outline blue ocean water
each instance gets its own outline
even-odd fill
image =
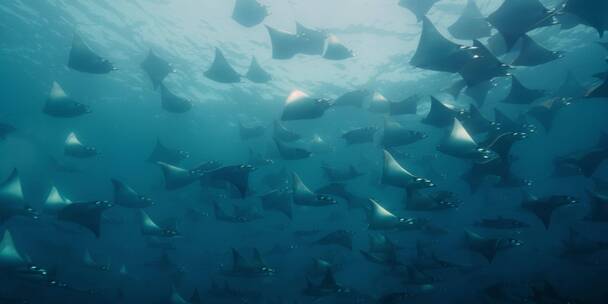
[[[122,0],[5,0],[0,2],[0,232],[0,303],[607,303],[608,196],[607,167],[603,162],[608,156],[606,89],[608,2],[579,0],[300,0]]]

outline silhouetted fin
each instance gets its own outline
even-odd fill
[[[173,93],[162,84],[160,84],[161,92],[161,105],[163,109],[169,112],[174,113],[183,113],[187,112],[191,109],[193,105],[192,101],[186,98],[178,96]]]
[[[161,85],[163,81],[169,73],[174,72],[174,70],[168,62],[161,58],[156,55],[150,50],[145,60],[141,64],[141,68],[147,73],[151,80],[153,85],[153,88],[156,89]]]
[[[294,171],[292,174],[292,197],[293,203],[298,205],[313,206],[324,206],[337,204],[335,200],[329,196],[321,194],[317,194],[311,191],[303,182],[297,174]]]
[[[510,75],[509,72],[510,67],[506,65],[496,58],[481,42],[474,40],[473,43],[473,48],[471,51],[473,55],[471,60],[463,64],[462,68],[458,71],[468,86],[475,86],[491,80],[496,77],[501,77]]]
[[[447,29],[454,38],[462,40],[473,40],[485,37],[489,37],[491,34],[491,26],[482,14],[476,4],[475,0],[468,0],[465,8],[457,21]]]
[[[603,76],[602,82],[599,83],[595,85],[588,90],[585,95],[585,98],[608,98],[608,73],[604,75]]]
[[[253,248],[253,253],[251,261],[254,266],[257,267],[265,267],[266,263],[264,261],[260,252],[257,248]]]
[[[530,131],[527,126],[509,117],[503,112],[496,108],[494,109],[495,117],[495,122],[500,126],[502,133],[509,132],[525,132]]]
[[[551,129],[554,121],[556,117],[561,109],[570,105],[571,98],[552,98],[545,101],[538,105],[531,107],[527,114],[536,119],[543,127],[548,133]]]
[[[150,206],[154,204],[153,200],[150,198],[139,194],[133,189],[127,185],[113,178],[111,181],[113,185],[114,195],[114,203],[123,207],[132,208],[145,208]]]
[[[66,94],[62,88],[57,82],[53,82],[51,90],[46,100],[43,110],[44,113],[50,116],[58,117],[63,118],[68,118],[80,116],[91,112],[90,107],[79,102],[74,100]]]
[[[177,227],[162,227],[152,220],[148,214],[142,210],[140,210],[140,228],[142,235],[148,236],[163,237],[174,237],[179,236],[179,232],[175,228]]]
[[[246,140],[262,136],[264,135],[266,129],[265,126],[253,123],[254,124],[247,124],[247,125],[240,121],[239,120],[238,126],[239,124],[239,135],[242,140]]]
[[[496,86],[492,81],[486,81],[478,84],[474,86],[467,86],[464,92],[467,96],[471,97],[479,107],[483,106],[486,98],[490,90]]]
[[[72,201],[66,198],[59,192],[55,186],[52,187],[43,205],[43,209],[45,213],[55,214],[66,206],[72,203]]]
[[[446,93],[453,97],[453,99],[457,99],[459,96],[461,92],[467,85],[465,81],[461,79],[455,81],[452,85],[442,90],[442,92]]]
[[[347,200],[347,201],[353,197],[353,196],[346,188],[346,184],[337,182],[333,182],[329,184],[328,184],[317,189],[316,193],[329,195]]]
[[[253,82],[258,83],[265,83],[271,80],[272,78],[269,73],[262,68],[255,57],[252,57],[252,60],[247,73],[245,74],[246,78]]]
[[[189,300],[190,303],[195,304],[202,304],[202,301],[199,292],[197,288],[195,288]]]
[[[608,28],[608,21],[606,17],[608,13],[608,5],[603,1],[596,1],[592,2],[583,0],[569,0],[564,2],[562,12],[573,14],[578,17],[582,23],[595,28],[601,38],[605,32]]]
[[[333,105],[336,106],[345,106],[362,107],[363,102],[370,96],[371,92],[367,90],[361,89],[363,90],[357,90],[345,93],[336,99]]]
[[[503,37],[500,33],[501,32],[498,32],[488,38],[487,42],[486,42],[488,47],[495,56],[501,56],[509,52],[509,50]]]
[[[419,68],[431,70],[456,73],[468,62],[472,59],[472,55],[470,47],[459,45],[442,36],[439,32],[427,17],[423,17],[422,31],[417,49],[414,55],[410,61],[411,65]]]
[[[247,27],[252,27],[261,23],[269,14],[266,6],[262,5],[256,0],[236,0],[232,15],[233,20],[234,20],[241,25]]]
[[[511,49],[518,39],[530,31],[537,28],[551,25],[557,23],[553,17],[556,12],[548,9],[538,0],[510,0],[504,2],[497,10],[490,15],[487,19],[500,33],[506,43],[507,51]]]
[[[462,124],[458,119],[454,118],[453,126],[449,135],[443,139],[437,150],[448,155],[460,158],[471,159],[479,161],[485,161],[497,157],[495,153],[489,150],[480,147],[473,139],[466,129],[462,125]]]
[[[605,194],[599,193],[595,191],[591,191],[587,190],[587,193],[589,197],[590,209],[586,219],[591,221],[598,222],[608,222],[608,198]]]
[[[11,173],[0,185],[0,224],[12,217],[16,215],[25,215],[29,213],[33,214],[33,210],[26,206],[20,179],[17,169],[13,169]]]
[[[520,39],[521,43],[521,48],[518,56],[512,63],[513,66],[535,66],[544,64],[555,60],[559,58],[563,57],[562,53],[557,51],[551,51],[545,48],[537,43],[531,38],[527,35],[523,35]]]
[[[602,163],[602,162],[608,158],[608,147],[598,147],[587,152],[569,157],[567,157],[565,161],[569,164],[581,169],[580,172],[586,177],[591,177]]]
[[[275,120],[273,123],[274,131],[273,136],[274,138],[284,142],[292,142],[301,139],[301,135],[298,134],[288,129],[279,122],[280,121]]]
[[[71,132],[68,136],[65,142],[64,147],[64,153],[65,155],[77,158],[88,158],[97,155],[97,150],[93,147],[82,144],[75,134],[75,133]]]
[[[274,141],[280,154],[282,159],[287,160],[296,160],[308,158],[311,154],[311,152],[302,148],[294,147],[289,146],[279,140],[278,141],[275,137]]]
[[[13,240],[12,235],[8,229],[5,230],[1,241],[0,242],[0,269],[12,269],[27,265],[26,259],[18,252],[16,248]]]
[[[177,165],[184,159],[188,159],[191,155],[187,152],[182,150],[167,148],[158,138],[154,149],[146,161],[154,163],[160,162]]]
[[[499,238],[491,238],[483,237],[476,233],[466,230],[465,231],[465,236],[466,242],[470,250],[478,253],[485,257],[490,264],[493,260],[498,252],[498,251],[514,247],[521,246],[522,242],[518,240],[513,239]]]
[[[282,213],[292,220],[293,216],[291,201],[291,196],[290,192],[286,189],[277,189],[260,196],[262,207],[265,211],[274,210]]]
[[[491,131],[497,130],[499,126],[485,118],[477,106],[471,104],[468,111],[467,116],[462,122],[466,130],[473,134],[485,133]]]
[[[186,186],[191,184],[200,178],[201,173],[196,170],[188,170],[162,162],[156,162],[161,167],[163,174],[165,182],[165,188],[168,190],[175,190]]]
[[[531,104],[536,100],[544,96],[544,92],[541,90],[530,89],[526,87],[513,75],[511,78],[511,88],[508,96],[501,101],[505,103],[516,104]]]
[[[296,22],[296,32],[298,43],[297,41],[298,52],[303,54],[312,55],[322,55],[324,50],[327,36],[326,32],[311,28],[309,28],[304,26],[298,22]]]
[[[251,266],[249,263],[236,249],[232,248],[231,250],[232,254],[233,268],[234,271],[239,271],[242,269],[250,268]]]
[[[388,148],[411,144],[419,141],[428,137],[425,133],[418,131],[411,130],[407,129],[397,122],[393,121],[385,120],[384,125],[382,138],[381,143],[382,147]]]
[[[248,164],[252,165],[253,166],[266,166],[274,164],[274,160],[266,158],[260,153],[256,152],[251,149],[249,149],[249,159]]]
[[[419,220],[412,218],[401,218],[396,216],[386,209],[373,199],[369,199],[369,204],[367,211],[368,228],[371,230],[409,230],[418,229],[425,224],[425,221]]]
[[[413,95],[399,102],[389,102],[389,111],[390,115],[397,115],[416,114],[417,112],[418,101],[421,99],[418,95]]]
[[[269,26],[266,26],[270,37],[272,49],[272,59],[290,59],[294,57],[300,51],[298,35],[275,29]]]
[[[426,117],[422,121],[423,123],[431,125],[437,127],[444,127],[448,126],[453,123],[454,118],[459,117],[463,112],[456,109],[443,103],[431,95],[431,104],[430,109]]]
[[[526,198],[525,197],[522,203],[522,207],[536,215],[543,223],[546,229],[549,229],[553,212],[558,208],[562,206],[569,205],[577,203],[576,199],[569,196],[555,195],[539,199],[531,196]]]
[[[107,201],[94,201],[92,202],[74,203],[66,206],[57,213],[57,218],[62,221],[74,223],[84,227],[91,231],[98,239],[100,236],[101,214],[113,205]]]
[[[388,113],[390,110],[390,101],[384,96],[379,92],[375,91],[372,95],[369,102],[368,106],[368,110],[371,112],[378,113]]]
[[[212,179],[210,180],[219,181],[217,180],[225,181],[235,186],[238,190],[241,196],[241,197],[245,197],[248,191],[249,186],[248,184],[249,178],[249,174],[255,170],[254,166],[248,165],[234,165],[230,166],[227,166],[208,172],[208,176]]]
[[[347,145],[370,143],[374,141],[374,137],[378,129],[375,127],[363,127],[344,132],[340,137],[345,140]]]
[[[418,177],[414,175],[402,167],[394,158],[388,151],[384,150],[384,160],[382,176],[381,181],[383,184],[390,185],[397,187],[406,188],[414,188],[419,189],[423,188],[434,187],[434,184],[429,180],[424,178]]]
[[[73,39],[72,46],[69,56],[68,63],[68,67],[72,69],[80,72],[96,74],[105,74],[117,69],[107,60],[98,55],[88,47],[79,35],[75,34]]]
[[[418,22],[424,19],[427,13],[438,0],[399,0],[399,6],[403,7],[411,11],[416,17]]]
[[[331,166],[323,161],[321,168],[324,175],[328,180],[337,182],[341,181],[345,181],[352,180],[365,174],[360,172],[352,165],[345,167]]]
[[[557,91],[556,96],[563,97],[567,97],[576,98],[581,97],[585,94],[585,89],[581,83],[578,80],[572,71],[568,71],[567,75],[564,81]]]
[[[369,234],[369,252],[373,252],[384,253],[392,251],[395,251],[401,247],[399,247],[385,235],[380,233]]]
[[[354,57],[353,52],[339,41],[336,36],[331,35],[327,40],[327,46],[324,53],[323,58],[330,60],[344,60],[349,58]]]
[[[281,118],[282,121],[293,120],[313,119],[321,117],[324,113],[331,105],[330,99],[312,98],[307,94],[299,90],[293,90],[286,99]]]
[[[241,77],[228,62],[219,48],[215,48],[215,56],[214,60],[212,64],[208,70],[203,73],[208,78],[214,81],[222,83],[235,83],[240,82]]]

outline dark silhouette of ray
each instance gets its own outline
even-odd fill
[[[526,87],[513,75],[511,78],[511,86],[510,91],[507,97],[501,101],[504,103],[517,104],[531,104],[536,100],[544,96],[544,92],[541,90],[530,89]]]
[[[465,231],[465,239],[468,246],[470,250],[478,253],[485,257],[488,262],[492,263],[497,253],[500,251],[511,248],[521,246],[522,242],[518,240],[514,239],[506,238],[498,238],[484,237],[479,235],[479,234],[468,231]]]
[[[174,70],[168,62],[161,58],[156,55],[150,50],[147,57],[141,64],[141,68],[147,73],[151,80],[153,85],[153,88],[156,89],[160,86],[169,73],[174,72]]]
[[[304,92],[294,89],[286,99],[281,118],[282,121],[295,120],[313,119],[321,117],[331,105],[331,101],[323,98],[313,98]]]
[[[299,40],[297,35],[280,30],[275,29],[269,26],[266,26],[268,32],[271,40],[272,54],[272,59],[290,59],[300,52]]]
[[[274,141],[281,157],[282,159],[287,160],[297,160],[307,158],[312,154],[311,152],[302,148],[294,147],[289,146],[279,140],[275,138]]]
[[[462,40],[473,40],[490,36],[491,34],[491,26],[479,10],[474,0],[468,0],[465,8],[457,21],[448,28],[448,30],[453,37]]]
[[[527,210],[531,212],[539,218],[542,222],[545,228],[549,229],[553,212],[559,207],[567,205],[575,204],[578,202],[575,198],[568,196],[556,195],[542,198],[538,198],[524,193],[526,195],[522,202],[522,207]]]
[[[392,121],[386,120],[385,119],[383,132],[381,142],[380,142],[383,147],[388,148],[411,144],[428,137],[425,133],[418,131],[413,130],[403,127],[400,123]]]
[[[468,62],[474,57],[469,47],[459,45],[443,37],[428,18],[423,17],[422,31],[417,49],[414,55],[410,61],[411,65],[419,68],[431,70],[456,73]]]
[[[466,116],[462,122],[466,129],[468,131],[473,134],[485,133],[496,129],[498,126],[483,116],[478,107],[472,104],[471,104],[468,112]]]
[[[174,113],[184,113],[190,111],[193,105],[192,101],[186,98],[178,96],[166,88],[165,84],[160,84],[161,94],[161,105],[163,109],[169,112]]]
[[[4,123],[0,122],[0,140],[5,140],[8,135],[17,131],[17,129],[13,126],[7,123]]]
[[[598,33],[601,38],[607,28],[608,30],[608,2],[599,0],[600,1],[576,0],[569,0],[564,3],[562,11],[568,13],[575,15],[579,18],[581,23],[593,27]]]
[[[296,30],[298,53],[309,55],[322,55],[324,50],[327,34],[323,31],[311,28],[306,27],[296,21]]]
[[[93,201],[95,202],[74,203],[66,206],[58,212],[57,217],[60,220],[77,224],[84,227],[93,232],[96,237],[99,238],[101,233],[100,229],[102,213],[113,205],[106,201]]]
[[[320,207],[334,205],[337,203],[335,199],[328,195],[315,193],[310,190],[296,173],[292,171],[292,185],[291,190],[293,203],[299,205],[315,207]]]
[[[293,218],[292,206],[291,201],[291,194],[288,189],[277,189],[260,196],[262,207],[265,211],[271,211],[269,210],[277,211],[286,215],[289,219]]]
[[[510,67],[506,65],[499,60],[479,41],[475,40],[473,43],[473,47],[472,51],[473,55],[472,59],[465,63],[459,71],[460,74],[468,86],[475,86],[481,83],[489,81],[496,77],[508,76]]]
[[[93,52],[85,43],[79,35],[75,34],[73,38],[72,47],[69,56],[68,63],[68,67],[74,70],[81,72],[95,74],[105,74],[110,72],[116,70],[112,63]]]
[[[520,39],[521,44],[521,48],[518,56],[511,64],[514,66],[535,66],[544,64],[555,60],[559,58],[563,57],[562,52],[556,51],[551,51],[545,48],[537,43],[531,38],[527,35],[523,35]]]
[[[347,145],[361,144],[365,143],[369,143],[373,142],[375,135],[379,128],[373,127],[361,127],[344,132],[341,136],[342,139],[344,139]]]
[[[559,98],[555,97],[545,101],[538,105],[531,107],[527,114],[533,117],[542,125],[546,132],[550,131],[554,123],[556,117],[561,109],[571,104],[571,98]]]
[[[399,102],[389,102],[389,114],[393,116],[397,115],[416,114],[417,112],[418,100],[421,98],[417,95],[413,95]]]
[[[358,90],[352,91],[345,93],[336,99],[333,105],[336,106],[343,106],[362,107],[363,102],[370,96],[371,92],[368,90],[361,89],[363,90]]]
[[[146,196],[141,195],[132,188],[124,183],[120,181],[115,179],[110,179],[113,185],[114,195],[114,203],[121,206],[129,208],[145,208],[153,205],[154,201],[150,198]]]
[[[465,90],[464,89],[464,94],[468,96],[473,99],[478,106],[481,107],[484,105],[486,98],[490,90],[496,86],[492,81],[486,81],[473,86],[467,86]]]
[[[489,37],[486,43],[487,43],[488,49],[496,56],[501,56],[509,52],[509,50],[505,41],[502,35],[499,32]]]
[[[437,127],[445,127],[450,125],[453,123],[453,119],[458,117],[462,115],[463,111],[457,110],[450,106],[448,106],[437,99],[431,95],[431,104],[429,112],[426,117],[422,121],[423,123],[431,125]]]
[[[324,53],[323,58],[331,60],[344,60],[349,58],[354,57],[353,52],[340,42],[338,40],[335,36],[330,36],[327,40],[327,46]]]
[[[572,71],[568,71],[567,75],[564,81],[557,91],[555,96],[561,97],[565,97],[576,98],[584,96],[585,90],[581,83],[577,79]]]
[[[177,165],[182,161],[190,157],[189,153],[185,151],[176,149],[172,149],[167,147],[161,143],[160,139],[157,138],[156,144],[153,151],[148,158],[147,161],[153,163],[161,162],[169,164]]]
[[[50,116],[61,118],[70,118],[80,116],[86,114],[91,113],[90,107],[75,100],[68,96],[63,89],[57,82],[53,82],[51,90],[47,98],[42,112]]]
[[[252,27],[259,24],[268,16],[268,12],[266,7],[255,0],[236,0],[232,15],[233,20],[234,20],[241,25],[247,27]]]
[[[215,57],[213,62],[211,66],[208,70],[203,73],[208,78],[214,81],[221,83],[235,83],[240,82],[241,75],[237,73],[234,69],[228,62],[222,52],[219,48],[215,48]]]
[[[554,17],[556,11],[547,9],[539,0],[510,0],[504,1],[501,6],[486,19],[501,33],[508,50],[512,48],[518,39],[530,31],[537,28],[551,25],[557,22]]]
[[[411,11],[416,17],[418,22],[424,19],[426,15],[435,3],[439,1],[439,0],[399,0],[399,6],[403,7]]]
[[[451,156],[464,159],[471,159],[479,162],[482,161],[488,161],[497,157],[496,153],[493,152],[482,147],[476,143],[469,133],[458,119],[454,118],[452,130],[443,139],[437,149],[438,151]]]
[[[267,72],[260,66],[255,57],[252,57],[252,60],[248,71],[245,76],[246,76],[246,78],[253,82],[258,83],[265,83],[271,80],[272,78],[268,72]]]
[[[585,95],[585,98],[608,98],[608,73],[604,74],[606,75],[601,75],[605,78],[601,82],[595,85],[588,90]]]
[[[249,187],[249,174],[255,170],[254,166],[246,165],[235,165],[231,166],[227,166],[208,172],[209,177],[213,180],[220,180],[225,181],[235,186],[238,190],[241,195],[241,197],[245,197],[248,191]]]

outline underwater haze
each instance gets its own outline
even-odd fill
[[[0,2],[0,303],[157,303],[161,304],[252,303],[272,304],[303,303],[522,303],[545,304],[608,303],[608,74],[608,1],[598,0],[5,0]]]

